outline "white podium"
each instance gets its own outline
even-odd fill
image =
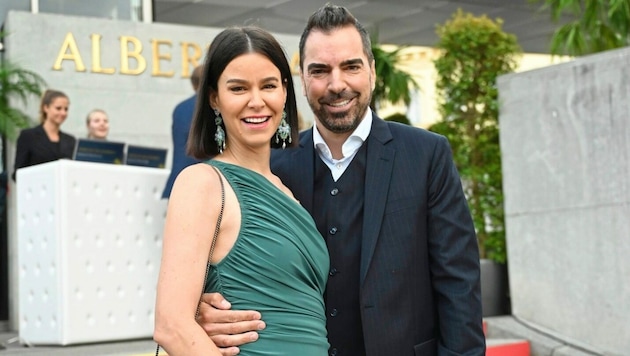
[[[19,337],[23,343],[46,345],[64,345],[151,337],[153,332],[155,292],[161,254],[162,232],[167,202],[160,199],[169,171],[162,169],[60,160],[18,170],[17,176],[17,203],[19,286]]]

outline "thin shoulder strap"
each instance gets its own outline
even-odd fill
[[[219,232],[224,210],[225,204],[225,190],[224,186],[223,179],[219,171],[216,167],[211,165],[217,174],[220,182],[221,188],[221,206],[218,217],[216,226],[211,245],[207,265],[203,282],[202,286],[202,290],[196,312],[195,319],[197,318],[200,312],[200,308],[201,298],[203,294],[203,288],[205,287],[208,276],[212,258]],[[156,356],[160,355],[159,354],[160,346],[159,343],[156,348]]]
[[[212,259],[213,254],[218,236],[224,210],[225,204],[225,192],[224,183],[221,175],[219,171],[215,166],[211,166],[217,174],[220,182],[221,188],[221,206],[217,221],[217,222],[211,245],[209,256],[209,262],[208,266],[209,266]],[[204,284],[205,284],[207,277],[209,267],[208,267],[204,279]]]
[[[217,174],[220,182],[221,188],[221,206],[217,221],[217,222],[210,249],[206,270],[202,287],[202,296],[203,294],[203,289],[207,281],[208,276],[212,258],[218,236],[223,214],[225,205],[225,190],[223,180],[221,175],[216,167],[211,165]],[[200,302],[196,311],[195,318],[197,318],[199,314],[200,310]],[[200,301],[201,303],[201,295],[200,297]]]

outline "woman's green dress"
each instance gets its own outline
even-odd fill
[[[320,356],[327,355],[329,345],[326,336],[326,322],[323,295],[329,270],[329,256],[324,240],[317,230],[312,218],[304,208],[261,175],[245,168],[211,159],[208,163],[218,168],[236,193],[241,208],[241,225],[237,240],[228,255],[221,261],[211,266],[204,292],[219,292],[231,303],[233,310],[255,310],[260,311],[267,327],[259,332],[259,339],[255,342],[240,346],[240,355],[263,355]]]

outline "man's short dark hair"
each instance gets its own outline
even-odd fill
[[[368,32],[363,26],[350,12],[347,8],[329,3],[328,3],[311,15],[308,20],[307,24],[301,36],[299,44],[299,61],[300,69],[303,70],[304,47],[308,36],[314,31],[320,31],[324,33],[329,33],[333,30],[348,26],[353,26],[360,34],[362,42],[363,50],[370,63],[372,62],[374,58],[371,47],[371,41]]]

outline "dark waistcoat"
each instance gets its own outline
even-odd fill
[[[364,343],[359,300],[361,239],[362,235],[365,178],[366,168],[366,143],[359,150],[350,165],[336,183],[333,179],[329,168],[317,156],[315,160],[315,180],[313,210],[312,214],[319,231],[326,240],[330,256],[331,266],[325,297],[328,337],[330,344],[329,355],[345,356],[365,355]]]

